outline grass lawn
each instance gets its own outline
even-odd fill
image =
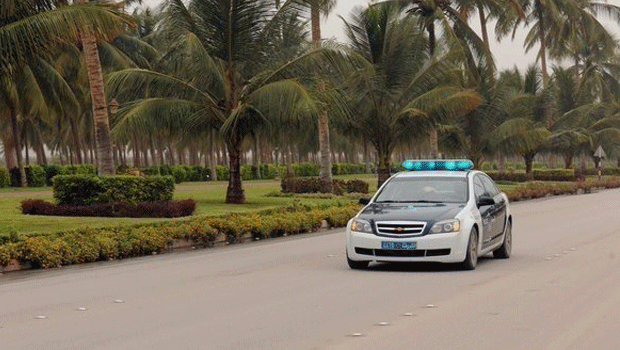
[[[132,224],[171,219],[129,218],[73,217],[39,216],[21,215],[20,202],[26,199],[41,199],[51,201],[53,200],[51,187],[45,188],[10,188],[0,189],[0,234],[4,234],[14,231],[19,233],[52,232],[71,229],[85,226],[96,227]],[[231,205],[225,203],[225,197],[227,182],[207,182],[183,183],[176,186],[175,199],[194,199],[197,203],[197,209],[195,215],[217,215],[235,212],[245,212],[289,205],[298,200],[304,203],[312,204],[331,203],[334,199],[277,197],[265,196],[271,192],[280,191],[280,182],[275,180],[258,180],[254,181],[244,181],[243,185],[246,193],[246,205]],[[376,175],[345,175],[335,177],[341,179],[359,179],[369,182],[371,194],[375,192],[377,188]],[[503,191],[520,185],[518,183],[500,182],[499,186]]]
[[[98,227],[149,222],[168,219],[134,218],[67,217],[47,216],[34,216],[21,214],[20,205],[21,201],[27,199],[40,199],[52,201],[53,197],[51,188],[10,188],[0,189],[0,234],[7,233],[14,231],[19,233],[52,232],[71,229],[85,226]],[[333,199],[296,198],[284,197],[267,197],[268,193],[280,190],[280,182],[275,180],[243,181],[246,197],[246,205],[231,205],[225,203],[225,198],[227,182],[207,182],[185,183],[176,186],[174,199],[194,199],[197,203],[197,209],[195,215],[216,215],[234,212],[244,212],[278,207],[292,204],[296,199],[309,204],[331,203]],[[336,177],[342,179],[362,179],[369,182],[371,191],[376,191],[376,177],[372,175],[348,175]]]

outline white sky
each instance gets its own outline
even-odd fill
[[[538,48],[534,48],[526,54],[523,45],[524,39],[526,34],[526,30],[520,30],[515,37],[514,41],[509,37],[503,39],[501,43],[495,42],[495,36],[492,29],[493,24],[489,24],[489,34],[491,41],[491,50],[496,60],[496,64],[499,69],[511,68],[515,66],[524,69],[535,61]],[[368,0],[337,0],[336,6],[333,12],[327,19],[323,21],[322,34],[323,38],[335,38],[341,41],[346,40],[342,27],[342,22],[338,15],[348,19],[349,14],[355,6],[366,6],[370,1]],[[604,18],[600,18],[601,22],[620,39],[620,24],[612,22]],[[473,29],[480,35],[479,21],[477,15],[469,21]],[[160,4],[161,0],[144,0],[144,5],[154,7]],[[608,0],[608,3],[620,6],[620,0]],[[549,65],[550,67],[554,64],[550,61]],[[598,0],[604,3],[605,0]]]

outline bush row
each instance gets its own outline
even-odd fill
[[[41,200],[28,200],[22,201],[21,205],[22,213],[28,215],[69,216],[92,217],[121,217],[144,218],[171,218],[188,216],[192,215],[196,208],[196,203],[193,199],[169,202],[149,202],[129,203],[125,202],[113,203],[108,203],[85,206],[58,205]]]
[[[498,181],[523,182],[532,181],[554,181],[558,182],[565,181],[575,181],[576,178],[574,169],[533,169],[531,176],[522,172],[510,172],[504,173],[493,171],[486,172],[493,180]]]
[[[169,175],[174,177],[176,183],[185,182],[210,181],[210,173],[209,169],[201,166],[190,166],[180,165],[172,166],[164,165],[162,166],[144,168],[139,171],[146,175],[160,175],[165,176]],[[258,173],[260,179],[272,179],[285,177],[287,173],[287,169],[286,165],[264,164],[260,164],[255,172],[252,165],[241,165],[241,175],[243,180],[251,180],[255,179],[255,173]],[[300,177],[320,176],[320,164],[305,162],[301,163],[292,164],[293,176]],[[365,164],[334,163],[332,166],[332,175],[361,174],[365,173]],[[216,168],[217,179],[221,181],[228,180],[229,176],[229,168],[226,166],[218,165]],[[371,165],[371,172],[374,172],[374,165]],[[129,170],[124,168],[122,172],[126,172]],[[394,170],[398,166],[394,164]]]
[[[242,236],[249,235],[256,238],[275,237],[310,232],[319,229],[324,219],[333,227],[344,227],[349,219],[354,216],[359,209],[358,205],[340,203],[332,207],[318,207],[296,206],[265,211],[259,213],[233,214],[217,217],[203,217],[112,228],[86,228],[49,234],[14,236],[6,239],[0,247],[0,266],[5,266],[14,259],[22,263],[30,263],[35,268],[45,268],[63,265],[147,255],[170,248],[174,239],[184,238],[209,245],[221,237],[232,243],[239,242]]]
[[[0,188],[8,187],[11,183],[11,179],[9,173],[9,171],[5,168],[0,168]]]
[[[88,164],[84,164],[82,165],[69,165],[65,166],[57,165],[34,165],[26,166],[25,169],[27,180],[29,187],[36,187],[51,186],[53,177],[57,175],[89,174],[94,175],[98,172],[95,166]],[[20,187],[21,183],[21,176],[18,168],[13,168],[9,170],[0,169],[0,187],[2,187],[4,175],[5,171],[9,176],[9,185],[13,187]]]
[[[281,183],[281,189],[283,193],[320,193],[322,188],[320,178],[284,178]],[[349,181],[334,179],[333,182],[333,193],[340,195],[344,193],[368,193],[369,186],[367,182],[360,180],[349,180]]]
[[[601,180],[597,180],[567,183],[553,184],[541,182],[530,182],[504,191],[507,195],[510,201],[516,201],[541,198],[552,195],[577,194],[580,189],[585,192],[589,192],[594,188],[604,188],[608,189],[615,188],[620,188],[620,178],[615,177]]]
[[[174,189],[174,179],[170,176],[159,176],[145,177],[122,175],[101,177],[90,175],[59,175],[54,178],[53,189],[54,197],[59,205],[67,205],[78,206],[125,202],[129,203],[150,202],[166,202],[172,200]]]

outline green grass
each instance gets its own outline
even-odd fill
[[[21,215],[20,204],[22,200],[31,199],[53,200],[52,189],[47,187],[45,188],[10,188],[0,189],[0,234],[14,231],[18,233],[53,232],[77,228],[86,226],[95,227],[111,226],[159,221],[167,219],[131,218],[70,217],[42,216]],[[244,181],[243,185],[245,190],[246,200],[245,205],[231,205],[225,203],[225,198],[227,182],[213,182],[183,183],[176,186],[174,199],[194,199],[197,203],[197,209],[195,215],[217,215],[235,212],[246,212],[274,208],[292,204],[296,200],[309,204],[327,204],[335,201],[334,199],[271,197],[266,196],[269,192],[280,191],[280,182],[273,180],[260,180],[256,181]],[[372,175],[348,175],[336,177],[344,179],[362,179],[369,182],[371,191],[376,191],[376,177]]]

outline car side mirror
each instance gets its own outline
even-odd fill
[[[496,204],[493,198],[491,197],[486,196],[482,196],[478,199],[477,204],[478,207],[487,206],[491,206]]]
[[[359,200],[359,204],[364,205],[366,205],[370,203],[370,199],[368,198],[360,198]]]

